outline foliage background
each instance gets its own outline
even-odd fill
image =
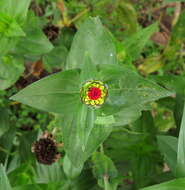
[[[45,189],[52,190],[91,190],[105,189],[109,190],[120,189],[129,190],[144,189],[148,190],[157,189],[163,190],[168,189],[185,189],[184,148],[185,113],[183,116],[185,79],[185,45],[185,2],[169,0],[139,0],[65,0],[36,0],[32,1],[28,0],[21,1],[15,0],[1,0],[0,5],[0,160],[1,164],[0,171],[0,189],[13,190]],[[84,48],[99,50],[102,56],[104,41],[100,42],[102,50],[95,44],[97,31],[101,31],[101,27],[96,31],[87,27],[79,33],[78,45],[71,45],[75,34],[90,16],[99,17],[106,31],[110,31],[109,37],[114,43],[116,56],[119,63],[132,72],[124,82],[129,86],[135,86],[134,81],[140,81],[137,76],[132,73],[137,73],[144,78],[159,84],[172,93],[167,97],[160,95],[161,99],[149,97],[149,104],[141,109],[131,108],[124,111],[121,116],[125,123],[118,127],[114,127],[111,133],[88,159],[83,166],[75,167],[66,156],[65,148],[59,148],[62,156],[60,160],[50,166],[46,166],[37,162],[34,155],[31,151],[31,146],[41,135],[46,130],[50,132],[56,131],[55,136],[57,142],[63,142],[64,138],[62,131],[63,121],[59,121],[56,114],[39,110],[9,99],[13,95],[39,79],[60,71],[64,71],[66,67],[72,68],[75,64],[74,56],[80,63],[83,53],[81,55],[79,50],[84,41]],[[134,103],[140,101],[139,95],[135,90],[129,101]],[[103,56],[94,58],[100,61],[107,59]],[[92,32],[94,37],[91,41],[88,34]],[[143,95],[144,102],[147,97]],[[162,93],[160,88],[158,93]]]

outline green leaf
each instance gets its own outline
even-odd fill
[[[61,180],[64,181],[64,173],[62,172],[62,168],[61,168],[59,163],[57,162],[53,164],[48,166],[46,165],[41,164],[37,163],[36,166],[36,174],[35,179],[37,183],[41,183],[45,184],[46,182],[46,184],[56,182],[60,182]]]
[[[68,114],[66,113],[72,114],[80,101],[79,88],[79,74],[77,70],[69,70],[71,71],[66,71],[57,73],[47,77],[32,84],[21,91],[12,97],[10,98],[12,99],[39,109],[44,110],[49,112],[53,112],[63,114]]]
[[[105,175],[109,177],[111,178],[109,179],[117,177],[118,173],[116,168],[112,160],[108,157],[102,153],[98,152],[95,152],[92,157],[92,161],[94,165],[93,167],[93,171],[94,175],[97,179],[103,179]]]
[[[7,38],[3,36],[1,36],[0,39],[0,45],[1,43],[0,50],[0,56],[7,54],[12,48],[14,48],[18,40],[18,38],[16,37],[12,38],[14,37],[8,38]]]
[[[12,172],[8,174],[9,179],[11,184],[13,187],[16,186],[27,184],[33,183],[32,182],[34,179],[34,173],[33,168],[28,162],[24,164],[22,164]]]
[[[159,24],[155,23],[145,28],[140,30],[125,40],[123,41],[123,45],[125,49],[126,53],[127,57],[126,55],[125,61],[127,59],[132,59],[130,60],[134,61],[138,58],[144,47],[145,47],[149,40],[151,36],[155,31],[156,33],[158,29],[158,25]]]
[[[4,13],[0,13],[0,34],[5,36],[6,37],[18,37],[25,36],[25,34],[21,27],[20,26],[13,17],[10,16]]]
[[[161,162],[159,154],[156,147],[156,140],[155,142],[156,136],[156,131],[152,116],[150,112],[148,111],[143,111],[141,116],[137,121],[132,124],[132,130],[133,130],[140,134],[140,141],[138,144],[132,145],[131,146],[133,150],[130,156],[131,157],[130,162],[134,183],[135,188],[138,189],[142,187],[144,187],[152,183],[154,181],[152,180],[157,174],[158,176],[156,165],[157,165]],[[135,136],[135,138],[138,138],[139,136]]]
[[[169,74],[168,75],[160,76],[152,76],[151,78],[155,80],[155,81],[169,89],[174,91],[178,94],[184,95],[185,91],[185,78],[184,76],[180,76]]]
[[[10,12],[11,16],[12,16],[16,19],[18,23],[22,23],[25,22],[26,19],[29,6],[30,6],[31,0],[25,0],[20,3],[20,1],[18,0],[11,0],[11,14]]]
[[[116,63],[116,51],[108,32],[105,30],[100,21],[98,18],[89,18],[81,25],[73,40],[72,46],[67,59],[67,63],[66,67],[69,69],[76,68],[82,68],[85,63],[85,52],[87,52],[88,53],[93,64],[112,64]]]
[[[54,68],[55,69],[59,69],[64,68],[65,62],[66,62],[66,58],[68,53],[68,51],[66,47],[62,45],[54,47],[52,51],[51,51],[45,55],[43,56],[43,60],[45,67],[48,72],[52,72]]]
[[[24,64],[23,59],[16,57],[9,56],[5,56],[0,58],[0,90],[3,90],[8,88],[15,83],[23,72],[24,70]]]
[[[10,155],[11,149],[13,145],[13,143],[15,136],[16,129],[12,123],[10,123],[10,127],[9,127],[8,131],[7,131],[1,136],[0,141],[0,145],[2,149],[0,151],[1,151],[0,154],[1,154],[0,158],[0,162],[2,163],[6,163],[7,160]]]
[[[172,95],[173,93],[161,87],[152,81],[145,79],[137,74],[137,73],[129,69],[125,66],[113,65],[103,65],[99,66],[102,79],[101,80],[108,86],[108,90],[109,94],[106,103],[102,108],[103,113],[106,115],[110,115],[114,114],[114,117],[116,121],[115,125],[119,125],[126,124],[136,118],[140,115],[140,111],[146,109],[146,104],[161,98]],[[128,118],[122,117],[125,113]]]
[[[25,0],[20,3],[20,1],[18,0],[1,0],[0,5],[0,12],[8,14],[13,17],[19,22],[17,23],[21,22],[20,23],[24,21],[25,21],[27,14],[28,9],[31,2],[31,0]]]
[[[145,79],[135,72],[129,69],[125,66],[113,65],[104,65],[100,66],[102,70],[101,74],[102,78],[103,81],[108,84],[110,96],[109,95],[110,100],[109,100],[111,104],[119,105],[123,105],[126,107],[133,105],[137,105],[137,104],[141,105],[151,101],[154,101],[161,98],[172,95],[173,93],[163,88],[157,84],[150,80],[146,79]],[[119,80],[119,85],[118,83]]]
[[[4,108],[0,108],[0,138],[9,128],[9,119],[8,110]]]
[[[94,127],[95,114],[95,110],[93,108],[89,107],[88,106],[84,104],[80,104],[79,108],[77,110],[77,117],[76,124],[77,130],[76,132],[80,142],[82,146],[82,149],[85,150],[85,147],[88,141],[89,135],[90,137],[91,132]]]
[[[178,139],[176,137],[170,136],[163,136],[161,135],[157,137],[157,141],[158,143],[159,149],[164,156],[164,158],[168,165],[172,171],[175,177],[176,175],[177,158],[177,153]]]
[[[81,165],[77,167],[74,166],[71,162],[67,156],[68,155],[65,155],[63,163],[63,169],[65,173],[69,179],[73,179],[77,177],[81,172],[83,168],[83,165]]]
[[[80,78],[80,83],[81,81],[82,85],[86,82],[90,80],[98,80],[99,78],[96,66],[92,61],[88,52],[85,52],[84,64],[82,66]]]
[[[12,189],[14,190],[34,190],[32,189],[37,190],[41,190],[45,187],[43,185],[33,184],[30,184],[28,185],[17,186]],[[49,190],[51,189],[46,189]],[[47,186],[48,188],[48,185]]]
[[[163,183],[149,187],[147,187],[140,190],[184,190],[185,188],[185,178],[179,178],[181,179],[177,179],[167,182]]]
[[[7,176],[6,173],[5,169],[1,163],[0,168],[0,189],[7,190],[12,190],[12,188],[10,184]]]
[[[109,190],[118,189],[116,188],[118,184],[113,183],[113,180],[118,176],[118,172],[112,160],[108,157],[102,153],[98,152],[94,153],[92,158],[93,166],[93,172],[94,176],[98,179],[98,183],[103,189],[103,187],[107,190]]]
[[[100,125],[110,124],[114,124],[115,122],[114,116],[112,115],[108,115],[110,116],[97,116],[95,122],[95,124]]]
[[[185,150],[184,152],[185,148],[185,107],[184,105],[184,110],[182,119],[181,124],[179,136],[178,142],[178,146],[177,161],[177,176],[180,177],[185,177]]]
[[[22,135],[18,138],[20,142],[19,149],[19,153],[21,157],[21,161],[24,162],[28,162],[34,159],[33,154],[31,151],[32,144],[36,141],[38,132],[36,131],[29,131],[29,133],[22,133]]]
[[[78,116],[70,114],[71,115],[66,115],[65,117],[60,120],[62,128],[63,138],[65,146],[64,147],[68,157],[73,165],[76,167],[78,167],[84,163],[89,157],[99,146],[108,136],[111,133],[112,129],[110,126],[106,125],[94,125],[90,133],[85,133],[86,139],[86,143],[84,146],[83,141],[79,140],[79,135],[77,126],[76,125]],[[87,117],[87,121],[88,121],[89,117],[88,115]],[[78,113],[77,108],[75,111]],[[90,123],[92,122],[91,120]]]
[[[36,56],[40,56],[49,52],[53,49],[53,46],[42,31],[37,17],[31,14],[30,14],[24,26],[24,30],[26,34],[26,37],[22,37],[19,41],[17,45],[15,50],[14,50],[17,54],[21,54],[25,56],[32,57]]]
[[[170,90],[175,91],[176,93],[175,101],[175,105],[173,109],[174,116],[177,128],[177,134],[180,129],[181,120],[183,113],[184,104],[185,92],[185,78],[184,76],[180,76],[169,74],[168,75],[160,76],[152,76],[151,78],[155,80],[157,82]]]

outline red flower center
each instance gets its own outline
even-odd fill
[[[92,100],[96,100],[100,98],[101,96],[101,89],[100,89],[96,87],[93,87],[89,89],[88,93],[88,97]]]

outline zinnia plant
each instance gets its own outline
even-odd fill
[[[127,124],[139,117],[142,110],[146,109],[147,104],[160,98],[171,95],[171,92],[161,87],[152,81],[145,79],[136,73],[136,71],[131,69],[126,65],[118,63],[115,46],[109,32],[105,30],[98,18],[90,18],[84,23],[78,31],[74,39],[71,50],[68,56],[66,67],[64,71],[51,75],[30,85],[12,97],[12,99],[37,108],[56,114],[62,129],[63,140],[65,145],[64,148],[70,164],[77,168],[82,166],[89,157],[109,135],[112,130]]]

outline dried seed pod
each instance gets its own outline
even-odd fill
[[[34,143],[32,147],[32,152],[34,152],[36,157],[37,161],[43,164],[50,165],[55,162],[60,158],[60,154],[57,150],[58,145],[54,139],[53,135],[47,132],[43,134],[44,135],[40,137],[39,140]]]

